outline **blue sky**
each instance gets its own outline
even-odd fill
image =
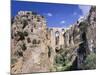
[[[79,5],[67,4],[63,4],[49,3],[32,2],[24,1],[12,1],[11,6],[11,15],[13,16],[17,15],[18,11],[22,10],[23,11],[34,11],[41,15],[45,16],[47,22],[47,26],[50,27],[67,27],[72,24],[76,22],[80,17],[86,15],[86,13],[88,13],[91,6],[87,5]]]

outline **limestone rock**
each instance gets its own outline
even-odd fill
[[[30,11],[22,11],[18,12],[18,15],[16,15],[13,21],[11,29],[12,33],[12,40],[11,38],[12,46],[12,57],[15,57],[17,61],[10,66],[15,65],[11,68],[11,72],[14,73],[22,73],[39,72],[48,72],[50,68],[50,64],[48,54],[48,41],[46,35],[47,35],[46,26],[46,22],[43,16],[41,16]],[[20,68],[19,66],[20,64]],[[20,59],[22,60],[19,60]]]
[[[47,27],[45,18],[42,16],[36,13],[29,11],[19,11],[17,15],[13,18],[12,17],[11,34],[11,71],[13,74],[22,73],[42,72],[59,71],[72,70],[83,69],[81,66],[86,58],[91,52],[96,53],[96,7],[94,6],[92,6],[88,15],[85,16],[80,19],[74,24],[67,28],[61,28],[53,27],[51,28]],[[58,63],[57,63],[55,58],[57,58]],[[63,63],[59,60],[63,60]],[[60,61],[63,64],[59,64]]]

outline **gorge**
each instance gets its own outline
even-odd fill
[[[19,11],[17,15],[13,18],[11,20],[11,73],[14,74],[21,73],[48,72],[64,71],[79,70],[95,69],[96,67],[96,26],[96,7],[92,5],[88,15],[84,16],[84,17],[79,19],[76,23],[67,28],[49,27],[47,27],[47,25],[45,17],[31,11]],[[89,62],[87,61],[88,59],[89,61]],[[93,58],[88,58],[91,57]]]

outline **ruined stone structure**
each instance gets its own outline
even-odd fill
[[[56,47],[60,48],[58,47],[64,46],[64,33],[66,32],[67,28],[63,28],[51,27],[53,28],[48,28],[48,31],[50,31],[49,35],[50,33],[51,37],[50,35],[51,44],[51,48],[52,46],[55,50]],[[52,42],[52,40],[53,40],[53,41]]]
[[[11,66],[12,68],[12,73],[23,73],[40,72],[48,72],[50,67],[49,68],[50,64],[50,63],[48,55],[48,44],[47,37],[46,26],[46,22],[44,18],[44,17],[41,16],[33,13],[30,11],[20,11],[17,16],[15,16],[14,22],[12,24],[12,42],[11,40],[12,44],[11,48],[12,50],[12,61],[14,61]]]
[[[74,65],[75,68],[73,69],[81,69],[81,65],[85,59],[86,56],[91,52],[96,52],[96,15],[96,11],[95,13],[96,8],[95,7],[91,7],[91,9],[88,15],[84,18],[84,16],[82,20],[78,20],[75,24],[72,25],[68,28],[59,28],[53,27],[49,28],[47,27],[45,18],[42,16],[30,11],[19,11],[17,15],[12,19],[11,26],[11,32],[12,30],[11,37],[11,73],[15,74],[18,73],[25,73],[40,72],[44,72],[57,71],[58,65],[57,65],[55,69],[55,57],[60,55],[61,53],[65,55],[66,59],[64,60],[68,60],[70,61],[67,66],[67,67],[72,66]],[[73,62],[77,62],[76,68]]]

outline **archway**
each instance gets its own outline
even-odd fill
[[[58,45],[59,43],[59,35],[60,35],[59,31],[56,31],[55,34],[55,44]]]

